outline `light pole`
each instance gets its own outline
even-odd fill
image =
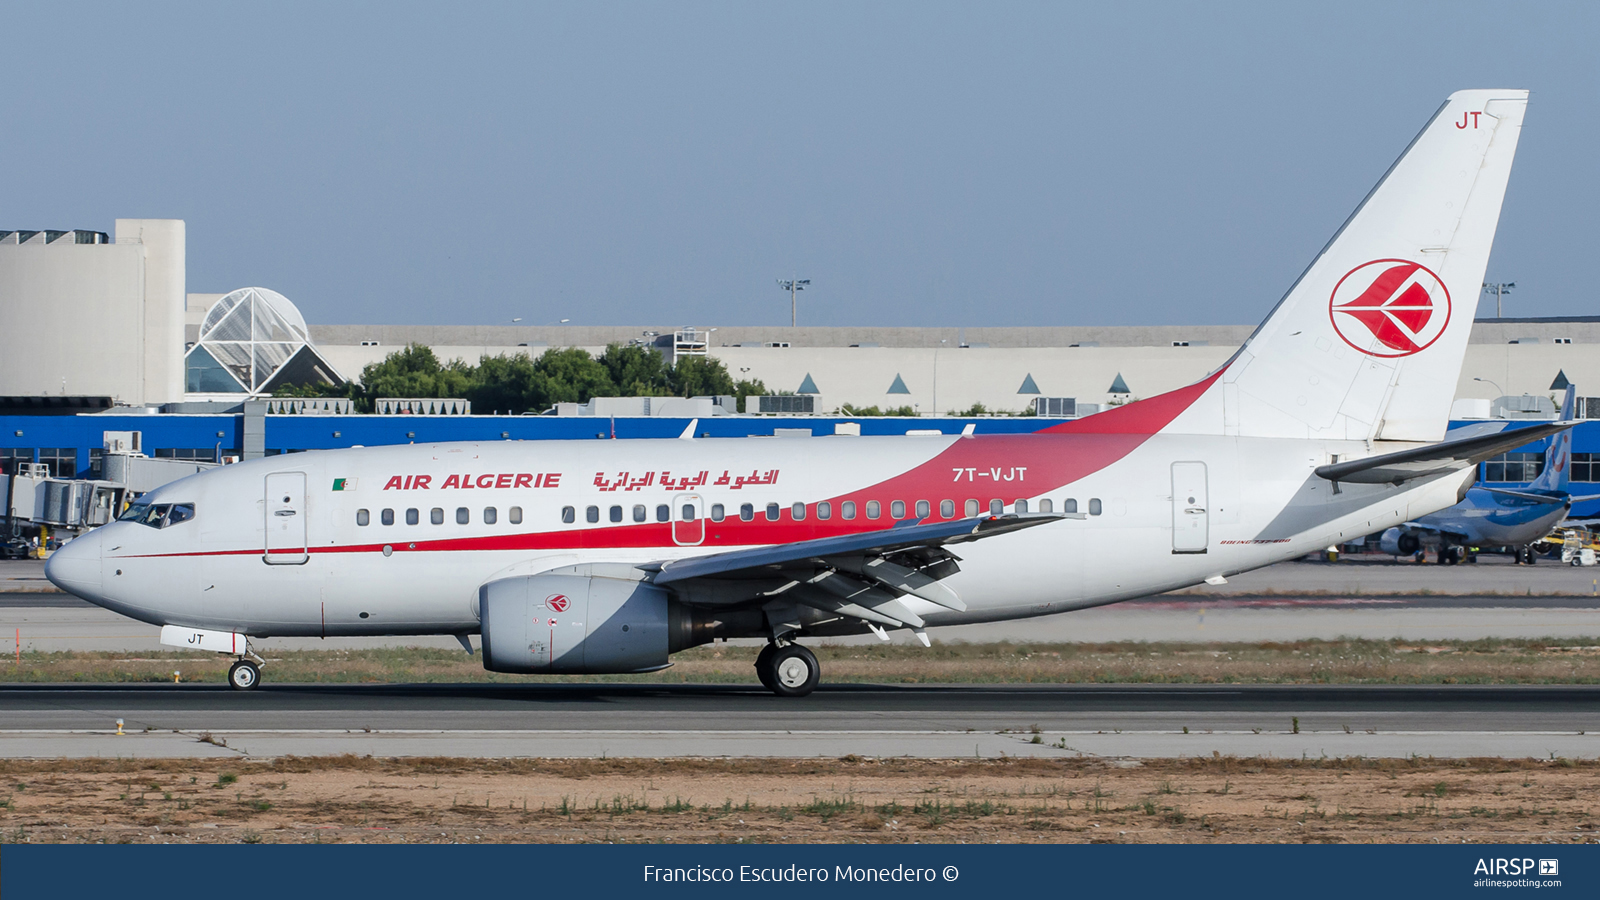
[[[1482,290],[1486,293],[1492,291],[1496,298],[1496,318],[1502,317],[1502,297],[1516,287],[1515,283],[1488,283],[1486,282],[1482,284]]]
[[[809,279],[800,279],[784,280],[780,279],[776,282],[782,289],[791,293],[791,327],[797,327],[797,293],[805,289],[811,283]]]

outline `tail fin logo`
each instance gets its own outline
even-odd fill
[[[1330,315],[1334,328],[1345,342],[1358,351],[1375,357],[1394,358],[1413,355],[1427,348],[1443,334],[1450,318],[1451,300],[1443,282],[1435,273],[1418,263],[1395,259],[1371,261],[1353,269],[1341,279],[1330,297]]]

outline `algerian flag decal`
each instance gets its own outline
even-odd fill
[[[333,482],[332,490],[336,492],[345,491],[356,491],[357,483],[357,478],[336,478]]]

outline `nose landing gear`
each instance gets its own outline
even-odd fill
[[[775,642],[767,645],[758,656],[755,665],[758,677],[763,685],[781,697],[803,697],[813,692],[820,681],[820,665],[814,654],[803,646],[793,643],[779,644]]]
[[[257,687],[260,681],[260,669],[256,663],[248,659],[240,658],[230,668],[228,674],[228,681],[231,688],[240,691],[252,690]]]

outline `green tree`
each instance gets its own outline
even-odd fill
[[[443,365],[429,347],[410,343],[406,348],[391,354],[381,362],[370,364],[362,370],[362,393],[370,406],[370,401],[379,398],[464,398],[474,380],[474,368],[458,360]]]
[[[605,366],[581,348],[548,349],[534,364],[534,371],[529,394],[530,409],[543,410],[559,402],[583,403],[596,396],[617,396],[617,390]]]
[[[511,356],[482,357],[473,373],[472,384],[465,397],[472,402],[475,411],[480,413],[502,411],[512,414],[519,414],[535,407],[536,361],[527,355],[519,354]]]
[[[756,379],[738,381],[735,385],[735,393],[737,400],[737,410],[742,413],[745,408],[745,398],[751,395],[764,395],[768,393],[767,388],[761,380]]]
[[[678,360],[671,373],[672,392],[681,397],[727,395],[735,394],[737,389],[724,364],[720,360],[699,356],[687,356]]]
[[[608,346],[598,361],[603,365],[620,396],[668,396],[674,393],[672,374],[666,365],[663,355],[648,347],[613,343]]]

